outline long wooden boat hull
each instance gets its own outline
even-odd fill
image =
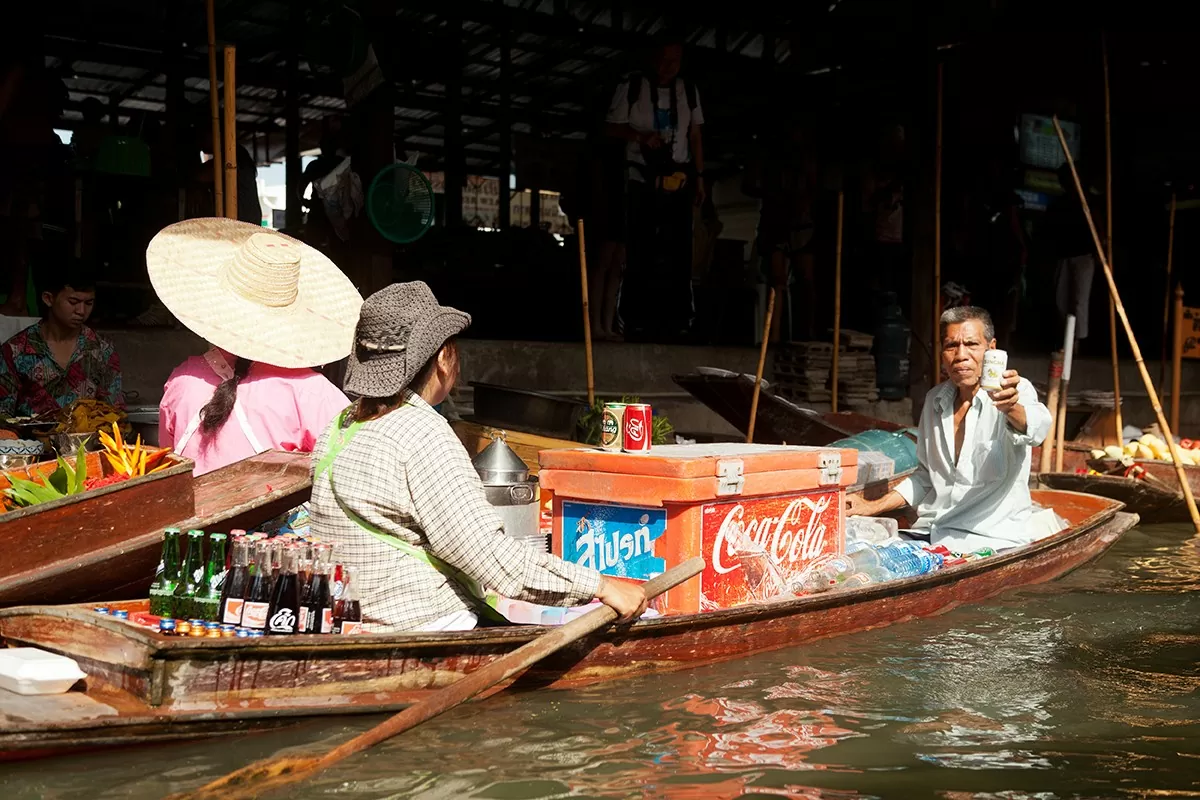
[[[167,524],[186,529],[222,530],[253,527],[307,500],[312,489],[308,454],[269,451],[190,480],[188,505],[194,495],[194,511],[191,516],[150,525],[130,524],[126,502],[119,491],[107,495],[114,499],[106,510],[110,529],[128,531],[122,535],[95,537],[66,527],[54,542],[54,556],[28,561],[21,557],[21,547],[13,547],[12,563],[0,573],[0,606],[32,603],[65,603],[145,597],[161,553],[161,531]]]
[[[9,645],[30,645],[72,656],[89,676],[85,690],[47,698],[22,698],[0,692],[0,759],[87,747],[148,742],[239,731],[301,717],[391,711],[417,701],[536,637],[544,630],[536,627],[487,628],[461,633],[372,634],[354,637],[288,636],[259,639],[177,639],[163,636],[78,606],[16,608],[0,611],[0,634]],[[1053,507],[1073,524],[1069,530],[1017,550],[923,576],[856,589],[698,614],[643,620],[625,629],[600,633],[542,662],[517,679],[515,689],[570,688],[654,671],[692,668],[944,612],[961,604],[980,601],[1015,587],[1052,580],[1100,555],[1138,519],[1119,511],[1120,503],[1088,495],[1039,491],[1034,498]]]

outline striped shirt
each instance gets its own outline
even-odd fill
[[[379,632],[415,630],[452,613],[478,608],[474,598],[462,587],[427,564],[385,544],[364,531],[342,511],[331,490],[330,473],[334,476],[339,499],[355,514],[379,530],[429,552],[503,596],[545,605],[568,606],[589,602],[598,590],[600,574],[535,549],[504,534],[502,521],[486,499],[479,476],[448,422],[417,395],[409,393],[404,406],[362,425],[328,471],[314,479],[310,509],[312,532],[335,547],[335,560],[355,568],[365,630]],[[329,449],[331,429],[319,438],[312,463],[318,464]]]

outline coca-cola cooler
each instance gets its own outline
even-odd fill
[[[786,592],[789,582],[820,556],[844,553],[844,490],[857,482],[858,452],[850,449],[722,443],[655,447],[649,454],[630,454],[592,449],[545,450],[539,454],[542,516],[551,520],[552,552],[569,561],[592,567],[609,576],[644,582],[692,556],[702,556],[707,564],[701,575],[666,594],[655,606],[664,613],[694,613],[762,601]]]

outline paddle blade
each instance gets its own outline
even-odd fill
[[[319,759],[313,758],[281,758],[261,761],[251,764],[192,791],[170,795],[166,800],[238,800],[258,797],[263,793],[298,780],[316,771]]]

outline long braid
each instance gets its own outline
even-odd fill
[[[232,412],[236,401],[238,384],[246,377],[253,363],[252,361],[239,357],[235,362],[234,376],[220,383],[211,399],[201,410],[201,417],[200,432],[206,436],[210,436],[220,431],[227,421]]]

